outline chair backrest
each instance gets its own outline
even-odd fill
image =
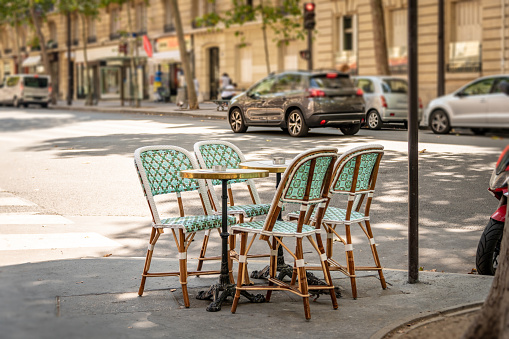
[[[380,161],[384,153],[384,146],[377,144],[368,144],[362,146],[356,147],[346,151],[338,159],[335,166],[333,180],[331,186],[331,194],[346,194],[350,196],[349,200],[348,209],[358,209],[365,195],[369,196],[366,205],[366,213],[369,214],[369,207],[375,188]]]
[[[302,229],[302,224],[308,220],[311,213],[309,207],[318,205],[319,209],[317,219],[321,220],[321,216],[328,200],[331,181],[335,162],[338,156],[336,148],[330,147],[313,148],[297,155],[287,168],[283,175],[279,186],[274,197],[267,217],[264,224],[261,238],[265,240],[272,230],[280,212],[283,208],[283,204],[288,203],[301,204],[300,213],[297,230],[299,233]]]
[[[186,150],[178,146],[158,145],[138,148],[134,154],[135,165],[146,197],[153,216],[154,223],[159,224],[160,218],[154,198],[154,196],[175,193],[179,206],[180,216],[184,216],[184,209],[181,197],[181,192],[194,191],[198,191],[200,196],[203,209],[206,215],[212,214],[212,209],[209,201],[206,195],[204,179],[190,179],[180,177],[179,173],[181,170],[196,169],[200,168],[196,160],[192,154]]]
[[[210,169],[215,165],[219,165],[226,166],[226,168],[237,168],[240,163],[246,161],[245,157],[240,149],[230,142],[218,140],[208,140],[195,143],[194,145],[194,149],[198,162],[201,167]],[[244,182],[248,187],[253,203],[260,204],[260,199],[253,180],[251,179],[239,179],[235,180],[230,180],[228,184]],[[207,186],[210,187],[221,184],[221,180],[207,180]],[[218,202],[219,198],[216,193],[212,188],[210,191],[213,201]]]

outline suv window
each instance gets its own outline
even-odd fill
[[[274,92],[284,92],[293,91],[301,88],[301,84],[302,76],[298,74],[286,74],[279,76],[276,82]]]
[[[40,88],[44,88],[48,87],[48,79],[46,78],[24,77],[24,85],[27,87]]]
[[[494,80],[493,78],[487,78],[489,79],[484,79],[476,82],[466,87],[462,92],[463,94],[468,96],[471,95],[481,95],[488,94],[490,91],[492,87]]]
[[[19,77],[9,77],[7,80],[6,84],[8,87],[12,87],[16,86],[19,82]]]
[[[271,93],[275,81],[275,77],[269,77],[265,79],[264,79],[257,84],[252,88],[251,88],[247,94],[250,96],[256,93],[259,95],[265,95]]]
[[[502,92],[499,86],[501,82],[502,83],[504,81],[509,83],[509,77],[500,77],[495,79],[495,84],[492,89],[492,93],[500,93]]]
[[[335,89],[346,88],[354,88],[353,84],[348,75],[344,75],[335,73],[331,73],[327,74],[323,74],[312,76],[310,80],[310,87],[319,88],[331,88]]]
[[[381,82],[382,88],[384,93],[400,93],[404,94],[408,93],[408,85],[406,81],[401,79],[385,79]]]
[[[365,93],[374,93],[374,85],[372,81],[368,79],[359,79],[357,80],[356,81],[356,86],[361,89]]]

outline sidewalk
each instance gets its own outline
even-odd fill
[[[127,100],[124,106],[122,106],[120,100],[107,100],[99,101],[98,105],[92,106],[85,106],[85,100],[73,100],[72,105],[68,106],[66,101],[59,100],[56,105],[50,105],[49,108],[57,110],[71,110],[95,112],[118,113],[127,113],[158,114],[163,114],[175,116],[188,116],[218,119],[227,119],[227,111],[217,110],[217,105],[211,102],[205,102],[199,103],[200,110],[181,109],[174,103],[166,103],[154,102],[145,100],[141,102],[141,106],[138,108],[132,107]]]

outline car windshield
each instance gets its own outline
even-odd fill
[[[48,80],[49,79],[45,78],[25,77],[24,81],[24,85],[27,87],[40,88],[44,88],[48,87]]]
[[[335,73],[325,74],[317,75],[313,76],[310,80],[310,87],[317,88],[341,89],[346,88],[352,88],[353,84],[348,75],[344,75]]]
[[[381,84],[384,93],[399,93],[406,94],[408,91],[408,85],[406,81],[401,79],[384,79]]]

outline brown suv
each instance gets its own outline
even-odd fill
[[[365,117],[364,111],[365,105],[362,91],[354,87],[353,83],[348,74],[335,71],[297,71],[272,74],[256,83],[246,91],[236,96],[230,101],[228,118],[232,130],[236,133],[246,132],[248,126],[264,126],[279,127],[295,137],[305,136],[310,128],[323,127],[337,127],[346,135],[352,135],[358,132]]]

